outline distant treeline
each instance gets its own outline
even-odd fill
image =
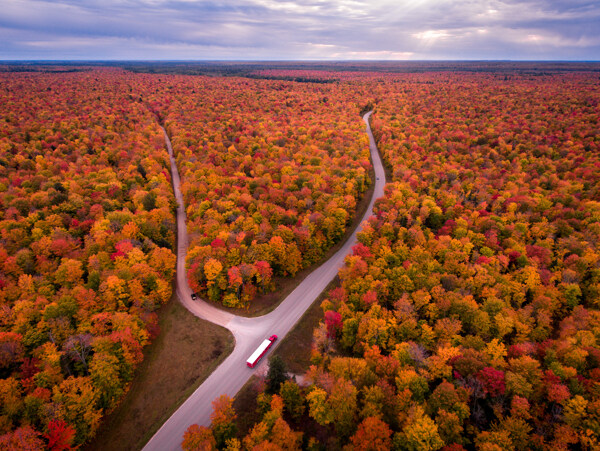
[[[252,78],[282,79],[300,82],[330,83],[336,81],[305,77],[275,77],[255,74],[259,70],[300,70],[353,72],[421,73],[435,71],[487,72],[507,74],[532,75],[547,75],[552,73],[579,72],[583,71],[600,72],[600,62],[514,61],[341,61],[321,62],[299,61],[254,61],[250,62],[238,61],[86,61],[34,61],[20,62],[6,61],[0,64],[0,72],[69,72],[85,70],[90,67],[119,67],[137,73],[150,73],[219,76],[236,76]]]
[[[350,71],[369,72],[418,73],[436,71],[493,72],[510,73],[518,73],[522,75],[532,75],[562,72],[570,72],[589,71],[600,72],[600,63],[596,62],[524,62],[490,61],[376,61],[360,62],[356,61],[336,62],[235,62],[121,62],[113,64],[134,72],[198,75],[258,77],[254,72],[267,69],[335,71],[344,72]],[[320,79],[316,80],[301,79],[296,81],[325,82]]]
[[[330,83],[339,82],[339,79],[327,79],[312,77],[307,77],[297,76],[299,77],[291,76],[272,76],[256,74],[247,74],[243,77],[257,79],[278,80],[291,81],[303,83]]]
[[[81,72],[91,70],[86,67],[73,67],[37,65],[25,65],[19,64],[17,65],[0,65],[0,72],[9,72],[13,73],[22,72],[37,72],[50,73],[68,73]]]

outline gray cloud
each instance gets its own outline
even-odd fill
[[[600,5],[597,1],[577,0],[331,0],[247,0],[199,1],[187,0],[4,0],[0,17],[0,59],[579,59],[600,60],[600,42],[597,31],[600,27]]]

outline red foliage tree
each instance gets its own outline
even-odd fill
[[[47,446],[50,451],[58,451],[73,450],[72,445],[75,435],[75,429],[62,420],[51,420],[48,425],[48,430],[44,437],[48,442]]]

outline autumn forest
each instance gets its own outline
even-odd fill
[[[375,181],[362,114],[373,109],[370,124],[388,176],[384,197],[378,199],[335,283],[320,302],[321,319],[312,332],[310,364],[297,379],[271,371],[256,384],[254,424],[240,429],[231,397],[215,395],[211,427],[192,425],[179,441],[184,450],[335,450],[444,450],[599,449],[600,445],[600,70],[597,64],[459,64],[455,67],[419,63],[314,67],[309,64],[223,68],[220,73],[197,73],[199,68],[179,67],[154,73],[146,67],[88,66],[0,66],[0,449],[69,450],[92,442],[105,416],[116,410],[131,386],[148,344],[160,337],[160,307],[175,300],[176,206],[163,126],[171,140],[181,181],[188,231],[186,278],[193,291],[214,305],[243,313],[325,258],[330,250],[347,236],[360,204]]]

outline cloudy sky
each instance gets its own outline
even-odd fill
[[[600,0],[239,0],[1,0],[0,5],[0,60],[60,59],[109,60],[291,60],[490,59],[534,60],[600,60]]]

